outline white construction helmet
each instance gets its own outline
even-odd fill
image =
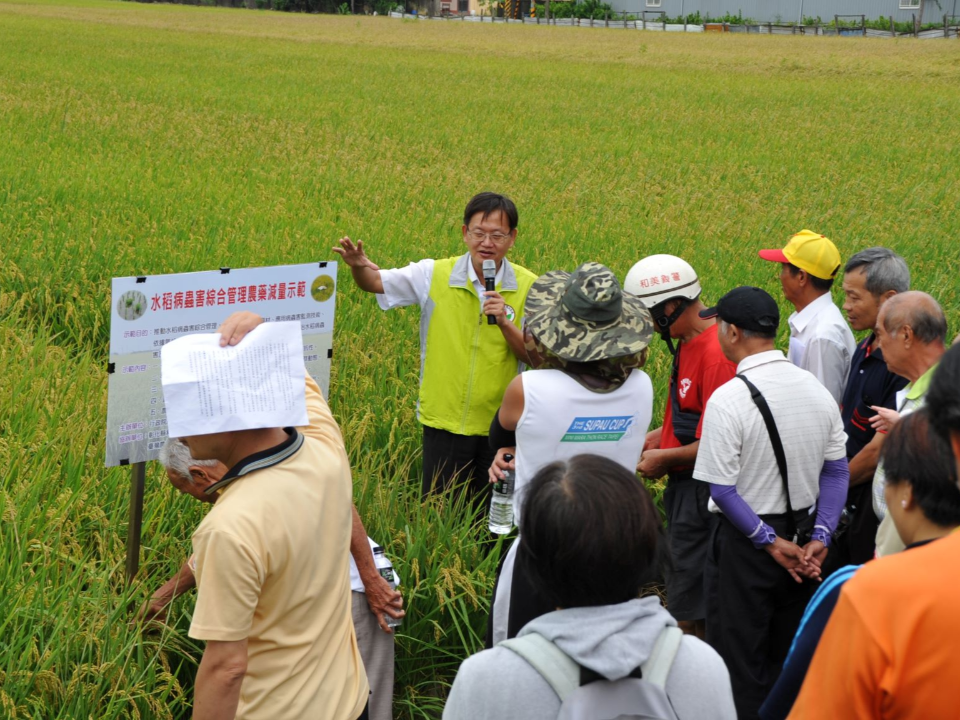
[[[644,258],[632,266],[623,283],[623,290],[636,296],[651,312],[660,332],[666,331],[669,327],[690,303],[698,299],[701,293],[701,288],[697,274],[687,262],[676,256],[665,254],[658,254]],[[681,299],[681,305],[670,317],[665,316],[663,304],[672,299]]]

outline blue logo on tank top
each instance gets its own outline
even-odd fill
[[[615,442],[621,439],[632,425],[634,418],[630,416],[608,416],[604,417],[575,417],[560,442]]]

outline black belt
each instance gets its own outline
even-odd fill
[[[774,522],[788,522],[790,517],[790,513],[776,513],[774,514],[758,514],[758,517],[765,522],[771,523]],[[809,517],[815,517],[815,514],[811,511],[815,506],[809,506],[806,508],[794,510],[792,514],[794,522],[798,523]]]
[[[791,525],[791,513],[758,514],[759,519],[774,528],[778,535],[797,544],[804,544],[808,542],[815,525],[816,519],[815,505],[793,511]],[[733,523],[721,512],[719,516],[733,527]],[[783,528],[784,535],[780,535],[779,528]],[[793,526],[793,537],[789,537],[790,533]]]

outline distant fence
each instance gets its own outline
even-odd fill
[[[835,23],[827,25],[805,25],[772,23],[738,24],[707,22],[703,24],[677,24],[663,22],[664,11],[645,11],[637,15],[631,15],[624,11],[617,13],[612,12],[603,18],[557,18],[531,17],[509,18],[487,15],[458,14],[447,9],[453,3],[441,2],[442,14],[418,14],[390,12],[388,17],[401,19],[548,25],[697,33],[709,32],[783,35],[802,35],[876,37],[911,37],[927,39],[960,37],[960,16],[944,15],[942,27],[922,30],[914,16],[914,31],[878,30],[865,26],[865,16],[835,16]],[[134,0],[138,2],[163,2],[175,4],[198,5],[309,13],[351,13],[364,4],[363,0]],[[859,23],[841,24],[840,18],[861,18]],[[893,18],[889,17],[890,27],[894,28]]]
[[[946,38],[957,38],[960,17],[944,16],[943,28],[923,30],[917,29],[912,32],[897,32],[893,30],[877,30],[865,27],[864,23],[848,26],[838,24],[824,25],[805,25],[766,23],[737,25],[728,23],[678,24],[647,20],[645,16],[631,17],[624,11],[601,19],[591,18],[553,18],[533,17],[507,18],[488,15],[451,14],[431,15],[390,12],[390,18],[416,20],[441,20],[450,22],[501,23],[645,30],[649,31],[701,33],[705,32],[790,35],[848,36],[859,37],[909,37],[923,39]],[[895,26],[891,17],[891,28]]]

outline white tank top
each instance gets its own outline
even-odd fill
[[[653,391],[650,379],[642,370],[634,369],[622,387],[607,393],[593,392],[560,370],[534,370],[523,373],[524,409],[516,428],[516,476],[514,501],[515,521],[519,522],[522,497],[526,487],[537,472],[551,462],[568,459],[581,454],[594,454],[606,457],[635,473],[652,415]]]

